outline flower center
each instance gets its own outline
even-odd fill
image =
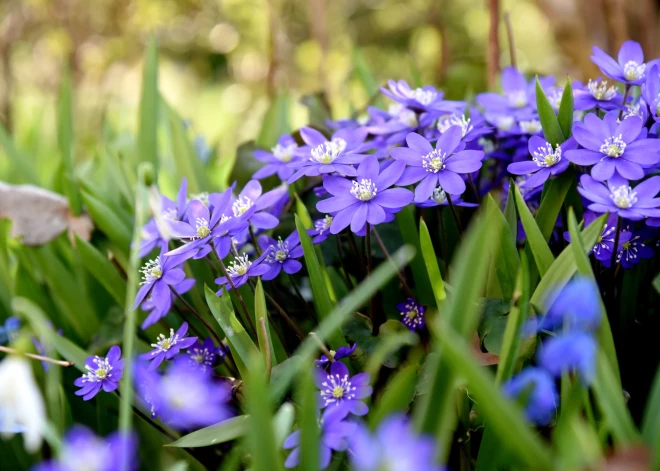
[[[436,98],[437,94],[434,90],[425,90],[421,88],[417,88],[412,92],[411,97],[421,104],[426,106],[433,102]]]
[[[422,158],[422,167],[428,172],[432,173],[436,173],[445,168],[445,162],[448,157],[446,153],[442,153],[441,149],[434,149],[434,150]]]
[[[177,221],[178,219],[177,214],[177,210],[174,208],[170,208],[165,210],[161,212],[162,218],[168,221]]]
[[[319,235],[329,229],[332,223],[333,219],[333,217],[328,215],[329,216],[325,216],[323,219],[315,221],[315,228],[318,232]]]
[[[510,105],[515,108],[523,108],[528,105],[528,101],[527,92],[523,90],[518,91],[514,92],[508,96]]]
[[[232,277],[242,276],[245,275],[252,264],[248,259],[248,254],[244,254],[238,256],[229,266],[227,269],[228,274]]]
[[[417,310],[415,309],[413,310],[407,311],[405,314],[409,319],[414,320],[418,315],[419,314]]]
[[[109,361],[105,358],[95,356],[92,361],[97,366],[94,369],[85,364],[85,366],[87,373],[83,376],[87,382],[98,382],[103,380],[107,378],[111,375],[110,373],[113,368]]]
[[[246,196],[242,196],[235,201],[232,206],[232,210],[235,217],[240,217],[249,209],[254,205],[250,198]]]
[[[281,146],[283,145],[278,144],[274,147],[271,150],[274,156],[280,161],[284,163],[288,163],[292,160],[294,151],[298,146],[294,143],[285,146]]]
[[[162,267],[160,261],[160,257],[149,261],[144,265],[140,271],[143,275],[141,285],[152,283],[161,278],[163,274]]]
[[[461,115],[451,114],[453,115],[447,115],[440,118],[437,124],[437,129],[442,133],[446,132],[451,126],[461,126],[462,136],[463,137],[473,129],[473,127],[470,123],[471,119]]]
[[[502,131],[507,131],[511,129],[515,123],[515,119],[513,117],[509,116],[498,116],[495,121],[496,121],[495,124],[498,129]]]
[[[209,222],[205,219],[201,218],[197,218],[196,221],[197,236],[198,238],[202,238],[208,236],[210,232],[209,226]]]
[[[270,245],[270,254],[268,257],[268,262],[279,262],[281,263],[288,259],[289,253],[289,246],[288,242],[284,241],[280,238],[277,243],[277,247]]]
[[[107,370],[103,368],[100,368],[96,370],[96,376],[101,379],[103,379],[107,377],[108,372]]]
[[[327,141],[313,149],[311,151],[312,156],[310,160],[326,165],[332,163],[345,149],[347,145],[346,140],[339,138],[335,138],[331,141]]]
[[[530,120],[528,121],[520,121],[519,125],[522,131],[526,133],[532,134],[536,134],[542,131],[542,127],[540,121],[536,120]]]
[[[558,163],[561,159],[562,151],[559,145],[556,146],[555,150],[552,149],[552,145],[549,143],[547,141],[545,147],[539,147],[533,154],[533,159],[537,166],[546,168],[551,167]]]
[[[601,101],[608,101],[612,99],[616,94],[616,88],[613,86],[608,87],[608,83],[604,80],[597,82],[590,80],[587,85],[590,92],[595,99]]]
[[[358,184],[357,180],[352,182],[352,187],[350,191],[353,196],[362,201],[368,201],[375,197],[377,193],[377,189],[374,183],[369,179],[362,179]]]
[[[617,207],[621,209],[627,209],[632,207],[637,200],[637,193],[633,191],[631,187],[626,185],[621,185],[621,186],[612,191],[610,196]]]
[[[622,139],[621,133],[619,136],[615,136],[607,138],[600,148],[600,152],[610,157],[619,158],[624,152],[626,147],[626,143]]]
[[[442,204],[447,201],[446,192],[440,187],[436,187],[433,192],[431,199],[435,202],[439,204]]]
[[[345,400],[350,400],[355,398],[355,392],[357,388],[353,387],[349,379],[348,375],[341,376],[338,374],[333,375],[328,375],[327,380],[322,383],[321,395],[325,402],[326,406],[333,403],[339,403]]]
[[[178,342],[179,338],[175,334],[173,329],[170,329],[170,336],[165,338],[165,335],[161,333],[157,338],[157,342],[155,344],[151,344],[151,347],[156,349],[160,352],[165,352],[167,351]]]
[[[495,143],[491,140],[487,138],[481,137],[483,138],[479,138],[478,143],[486,154],[492,153],[496,148]]]
[[[639,64],[635,61],[628,61],[624,66],[624,78],[629,81],[641,79],[644,75],[646,64]]]

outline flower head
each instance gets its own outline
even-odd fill
[[[156,343],[151,344],[153,350],[144,354],[140,355],[140,359],[146,360],[151,362],[149,368],[155,370],[165,359],[169,360],[175,357],[181,350],[189,347],[197,341],[197,337],[184,337],[188,329],[188,325],[185,321],[175,333],[173,329],[170,329],[169,337],[161,333],[158,337]]]
[[[502,388],[505,395],[512,398],[516,398],[525,395],[525,416],[534,424],[543,426],[548,424],[554,417],[559,399],[554,380],[550,374],[542,369],[534,367],[526,367],[520,373],[503,384]]]
[[[296,153],[298,146],[295,140],[289,135],[282,135],[275,146],[269,152],[257,149],[254,153],[255,158],[260,161],[267,164],[252,175],[254,179],[260,180],[276,174],[280,180],[285,181],[294,174],[294,170],[287,164],[300,160],[300,158]]]
[[[345,358],[351,355],[355,350],[357,346],[357,343],[355,343],[351,346],[343,346],[339,347],[336,351],[329,351],[335,361]],[[315,365],[320,366],[326,365],[331,362],[325,355],[321,355],[320,359],[315,361]]]
[[[559,174],[563,172],[568,168],[569,162],[563,158],[563,152],[570,149],[574,149],[577,145],[574,139],[570,139],[560,145],[554,147],[544,139],[538,136],[531,136],[528,143],[529,152],[532,156],[532,160],[521,161],[512,163],[508,165],[507,170],[514,175],[523,175],[528,176],[521,187],[528,188],[536,188],[542,186],[548,178]]]
[[[221,348],[216,348],[212,339],[207,337],[202,344],[197,340],[188,350],[187,355],[191,366],[195,368],[199,368],[204,371],[213,367],[213,366]],[[223,351],[221,356],[225,356]]]
[[[593,381],[595,375],[597,346],[596,342],[591,334],[579,331],[572,331],[547,340],[537,354],[537,360],[540,366],[550,373],[554,377],[559,379],[564,372],[577,374],[585,384],[590,385]]]
[[[455,103],[443,100],[443,93],[431,86],[426,86],[419,88],[412,88],[403,80],[398,81],[388,80],[388,87],[381,87],[381,92],[389,98],[411,109],[422,111],[453,111],[456,107]]]
[[[644,81],[646,68],[644,61],[644,55],[640,44],[634,41],[628,40],[621,47],[618,54],[618,60],[615,60],[601,49],[595,46],[593,48],[593,53],[591,59],[601,70],[605,75],[617,81],[630,85],[639,85]]]
[[[615,213],[624,218],[632,220],[640,220],[646,217],[660,217],[660,199],[655,197],[660,191],[660,176],[651,177],[634,187],[629,186],[628,182],[619,178],[610,179],[606,186],[587,175],[583,175],[580,180],[580,185],[578,189],[581,195],[591,202],[588,206],[590,210],[600,213],[610,212]]]
[[[332,363],[329,373],[319,368],[316,372],[316,382],[317,386],[320,390],[321,404],[321,408],[330,407],[335,407],[344,409],[353,414],[361,416],[368,412],[368,406],[361,400],[369,397],[372,393],[372,389],[369,385],[370,377],[369,373],[361,373],[352,377],[350,375],[347,366],[338,361]]]
[[[574,89],[574,108],[577,110],[589,110],[596,107],[608,111],[615,109],[621,109],[622,96],[617,90],[616,85],[611,85],[608,81],[600,79],[594,80],[589,80],[588,84],[582,88]]]
[[[243,254],[236,257],[227,267],[227,273],[229,279],[225,276],[215,279],[216,283],[224,286],[216,293],[221,296],[224,289],[230,290],[234,287],[237,288],[243,285],[248,281],[249,277],[261,276],[268,272],[271,268],[267,263],[263,263],[268,254],[267,252],[251,262],[247,254]]]
[[[296,273],[302,269],[302,265],[297,259],[303,256],[303,250],[300,244],[300,239],[297,231],[293,231],[284,241],[280,237],[277,241],[267,236],[263,236],[259,238],[259,243],[262,249],[267,254],[264,263],[269,265],[271,269],[262,276],[262,280],[271,280],[278,276],[282,270],[288,274],[292,274]]]
[[[412,298],[407,298],[407,301],[396,304],[396,309],[401,313],[401,322],[407,326],[412,331],[421,330],[425,325],[425,307]]]
[[[120,359],[121,355],[121,349],[117,346],[112,346],[109,350],[106,357],[93,356],[89,357],[85,360],[85,369],[88,371],[82,377],[75,380],[74,385],[81,388],[75,394],[83,397],[83,400],[87,401],[93,398],[102,389],[106,392],[111,392],[117,389],[123,373],[124,360]]]

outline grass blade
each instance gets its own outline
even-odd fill
[[[523,226],[525,230],[526,238],[541,277],[543,277],[555,260],[553,255],[543,235],[522,196],[518,187],[515,187],[515,197],[518,210]]]
[[[574,117],[574,98],[570,78],[567,77],[567,81],[562,94],[558,114],[558,120],[563,136],[567,139],[571,137]]]
[[[557,116],[544,91],[537,77],[536,80],[536,97],[537,107],[539,115],[539,119],[541,123],[546,140],[554,147],[559,144],[563,143],[565,141],[565,137],[560,126]]]

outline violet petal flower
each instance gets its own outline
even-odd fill
[[[475,172],[481,168],[484,155],[483,151],[473,150],[463,150],[465,145],[461,142],[462,132],[460,126],[453,126],[440,136],[434,149],[428,140],[416,133],[409,134],[406,139],[408,148],[400,147],[392,150],[392,157],[398,161],[404,161],[407,167],[396,183],[404,186],[419,182],[415,190],[414,202],[422,202],[429,199],[436,187],[440,186],[451,194],[462,194],[466,188],[465,182],[460,175]]]
[[[354,352],[357,347],[357,343],[355,343],[351,346],[341,346],[335,351],[330,350],[330,354],[331,354],[334,360],[339,360],[345,358],[349,356]],[[318,360],[315,360],[315,364],[318,366],[323,366],[331,362],[329,360],[326,355],[322,355]]]
[[[622,95],[617,89],[615,85],[611,85],[605,80],[599,78],[593,81],[589,80],[588,84],[581,89],[574,89],[574,109],[583,111],[590,110],[597,107],[606,111],[610,111],[615,109],[619,110],[624,108],[622,104]]]
[[[602,121],[594,113],[586,114],[584,123],[576,123],[573,130],[574,138],[585,149],[570,150],[566,151],[566,158],[577,165],[592,166],[591,173],[592,177],[600,182],[610,179],[616,172],[624,178],[631,180],[637,180],[644,177],[646,168],[649,168],[660,162],[660,139],[647,139],[643,127],[642,119],[632,116],[618,123],[619,112],[615,110],[607,113]]]
[[[267,164],[255,172],[252,178],[256,180],[260,180],[276,174],[280,180],[285,181],[293,175],[294,171],[288,164],[300,160],[300,158],[295,152],[298,146],[295,140],[289,135],[283,135],[278,139],[278,143],[272,148],[270,152],[259,150],[254,151],[254,157],[258,160]]]
[[[310,236],[314,244],[318,244],[326,240],[331,233],[330,228],[333,221],[333,216],[327,215],[322,218],[314,221],[314,228],[307,231]]]
[[[175,286],[182,282],[185,278],[185,274],[183,270],[177,267],[186,259],[186,254],[181,255],[169,256],[165,255],[166,246],[163,246],[160,256],[146,263],[141,270],[144,278],[138,291],[134,302],[133,309],[137,308],[150,293],[156,308],[162,311],[171,306],[171,297],[170,286]]]
[[[443,92],[439,91],[434,87],[429,85],[419,88],[412,89],[405,81],[401,80],[400,81],[388,80],[388,87],[381,87],[381,92],[389,98],[409,108],[421,111],[428,111],[432,110],[437,111],[453,112],[459,106],[458,102],[447,101],[443,100]]]
[[[191,366],[195,368],[199,368],[204,371],[213,367],[216,359],[218,349],[215,346],[212,338],[207,338],[201,344],[198,340],[189,348],[187,353]]]
[[[640,220],[646,217],[660,217],[660,198],[654,198],[660,191],[660,176],[651,177],[632,188],[627,181],[620,179],[612,179],[605,185],[597,181],[588,175],[582,175],[578,189],[581,195],[591,202],[587,207],[598,213],[612,212],[624,218],[632,220]]]
[[[174,329],[170,329],[170,334],[167,338],[163,333],[158,336],[156,343],[152,344],[153,350],[139,356],[140,359],[149,361],[151,362],[149,368],[153,370],[157,368],[164,360],[170,360],[176,356],[181,350],[189,347],[197,341],[197,337],[184,337],[188,329],[188,323],[184,322],[175,334]]]
[[[629,269],[640,262],[644,259],[651,259],[654,255],[654,249],[645,241],[651,237],[650,231],[647,227],[640,230],[632,231],[628,227],[621,232],[621,239],[626,238],[623,242],[620,241],[619,245],[620,249],[617,253],[616,259],[616,263],[620,263],[625,269]]]
[[[271,229],[277,226],[279,223],[278,218],[266,211],[266,210],[277,203],[287,191],[286,186],[281,186],[264,193],[261,184],[256,180],[250,180],[232,203],[231,207],[234,217],[242,221],[245,221],[259,229]]]
[[[83,400],[87,401],[93,398],[102,389],[106,392],[112,392],[118,388],[118,384],[123,374],[124,359],[120,359],[121,355],[121,349],[117,346],[112,346],[109,350],[105,358],[94,356],[88,357],[85,361],[85,367],[87,371],[82,377],[75,380],[73,385],[82,388],[74,393],[83,397]]]
[[[592,335],[584,332],[576,331],[563,334],[545,341],[542,348],[537,352],[537,360],[540,366],[550,373],[554,378],[560,378],[564,372],[572,373],[576,373],[586,385],[590,385],[595,377],[597,345]]]
[[[396,304],[396,309],[401,313],[401,322],[409,328],[413,332],[424,328],[425,324],[425,307],[412,298],[407,298],[407,301]]]
[[[365,228],[366,224],[376,225],[385,222],[387,218],[387,213],[397,212],[411,202],[413,195],[409,190],[401,188],[390,188],[401,176],[405,166],[404,162],[395,162],[381,171],[377,158],[371,155],[364,158],[357,171],[357,181],[353,181],[337,176],[331,176],[324,179],[324,187],[333,197],[317,202],[317,210],[334,215],[330,229],[331,233],[336,234],[350,225],[353,232],[357,233]]]
[[[555,176],[565,171],[569,167],[569,162],[563,157],[563,153],[568,150],[577,148],[577,143],[572,138],[557,146],[553,149],[551,144],[539,136],[531,136],[528,144],[529,152],[532,156],[532,160],[510,163],[506,169],[511,173],[517,175],[527,175],[528,177],[522,185],[527,188],[535,188],[543,185],[551,176]]]
[[[232,290],[232,285],[237,288],[243,285],[247,282],[249,277],[261,276],[268,272],[271,268],[268,264],[263,263],[268,254],[265,253],[253,261],[250,261],[247,254],[243,254],[237,257],[231,262],[227,268],[227,272],[231,280],[231,284],[225,276],[220,277],[215,280],[216,284],[224,286],[216,293],[221,297],[223,289]]]
[[[541,368],[531,367],[527,367],[517,375],[510,379],[502,385],[502,389],[505,395],[515,399],[526,393],[526,402],[524,408],[526,417],[534,424],[543,426],[548,425],[555,415],[559,398],[554,380],[550,374]]]
[[[269,266],[269,271],[262,275],[262,279],[266,281],[271,280],[278,276],[282,270],[288,274],[292,274],[296,273],[302,269],[302,264],[297,259],[303,256],[303,251],[297,231],[293,231],[284,241],[280,237],[277,242],[272,238],[265,236],[260,237],[258,242],[262,250],[267,254],[263,263]]]
[[[631,40],[627,40],[621,47],[619,51],[617,60],[614,59],[597,46],[593,46],[593,53],[591,59],[600,69],[605,75],[613,79],[628,85],[639,85],[644,81],[646,64],[644,62],[644,55],[640,44]]]
[[[331,364],[329,373],[319,368],[315,373],[316,386],[320,389],[321,409],[327,407],[344,409],[353,414],[360,416],[365,415],[368,411],[368,406],[361,400],[371,396],[373,389],[369,386],[370,376],[368,373],[360,373],[351,378],[347,366],[338,361]]]

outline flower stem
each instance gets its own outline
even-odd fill
[[[254,245],[255,251],[257,254],[257,256],[261,256],[262,252],[258,244],[257,239],[252,226],[248,224],[249,231],[253,245]]]
[[[202,323],[219,345],[222,341],[210,324],[199,314],[195,308],[188,303],[182,295],[177,292],[170,284],[169,287],[170,289],[175,295],[194,316]]]
[[[615,236],[612,256],[611,259],[611,268],[615,268],[617,254],[618,252],[618,245],[620,237],[621,220],[621,216],[617,216],[617,222],[615,232]]]
[[[359,261],[359,267],[364,267],[364,261],[362,256],[362,252],[359,251],[353,235],[352,231],[348,230],[348,235],[349,245],[351,245],[351,247],[356,256]]]
[[[452,216],[459,231],[462,237],[463,233],[463,228],[450,195],[449,193],[446,193],[447,200]]]
[[[316,313],[312,310],[300,291],[292,275],[291,274],[287,274],[288,277],[295,292],[302,303],[305,309],[312,317],[318,325],[318,319]]]
[[[414,294],[409,287],[406,281],[405,277],[402,272],[397,269],[396,274],[400,281],[404,290],[410,298],[415,298]],[[390,253],[387,250],[375,227],[373,229],[374,238],[375,237],[378,244],[388,260],[393,263]]]
[[[366,246],[367,270],[367,277],[371,274],[372,268],[371,240],[371,225],[368,223],[366,223]],[[369,301],[369,316],[372,322],[372,331],[375,336],[377,334],[379,325],[376,323],[374,306],[373,295]]]
[[[305,335],[300,329],[294,321],[290,318],[286,312],[272,296],[268,293],[264,291],[265,296],[278,311],[293,330],[300,340],[304,339]]]
[[[623,107],[620,111],[619,114],[618,119],[621,120],[623,114],[624,108],[625,110],[627,99],[632,85],[626,84],[625,87],[622,103]]]
[[[343,270],[342,270],[346,284],[351,292],[354,288],[354,284],[353,284],[348,271],[341,246],[340,236],[336,235],[335,237],[337,248],[338,253]]]
[[[64,367],[70,367],[74,365],[74,363],[69,361],[59,360],[39,355],[28,353],[20,353],[26,357],[31,359],[38,360]],[[19,351],[13,348],[4,346],[0,346],[0,352],[15,354],[19,354],[19,352]]]
[[[335,362],[334,355],[332,355],[325,345],[318,337],[315,332],[310,332],[309,335],[311,337],[315,340],[320,350],[328,359],[330,363],[331,363]]]
[[[449,277],[449,268],[448,253],[447,242],[444,224],[443,213],[443,207],[439,205],[439,219],[440,229],[441,243],[443,255],[443,260],[445,267],[445,276]]]

